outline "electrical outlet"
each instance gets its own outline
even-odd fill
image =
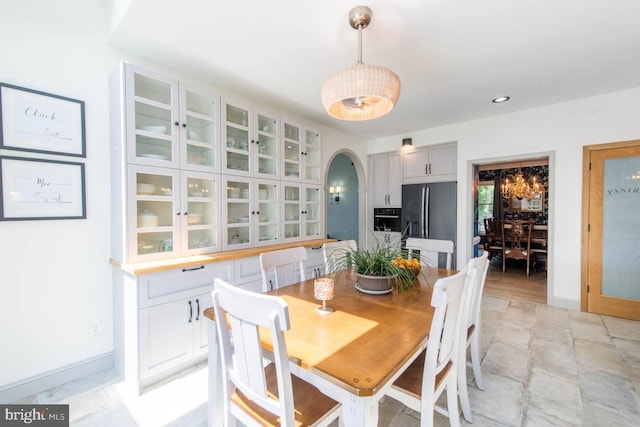
[[[91,336],[93,336],[98,335],[102,333],[102,323],[101,319],[95,319],[90,325],[90,329],[89,331]]]

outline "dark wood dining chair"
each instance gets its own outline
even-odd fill
[[[507,259],[526,260],[526,274],[530,276],[531,252],[531,232],[533,228],[533,221],[512,220],[502,222],[502,251],[503,273],[506,271],[506,263]]]
[[[489,259],[490,261],[495,254],[502,254],[502,233],[499,222],[495,217],[484,218],[485,232],[485,236],[486,240],[484,245],[484,249],[489,255]]]

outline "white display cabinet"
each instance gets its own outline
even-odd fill
[[[140,262],[219,251],[220,247],[219,231],[220,227],[220,175],[143,166],[129,165],[128,182],[127,220],[129,240],[128,259],[132,262]]]
[[[279,175],[279,123],[275,115],[261,113],[244,106],[226,101],[223,107],[223,142],[223,170],[225,174],[273,179],[277,179]]]
[[[125,77],[124,91],[127,162],[135,164],[178,168],[216,173],[220,172],[219,157],[219,132],[218,125],[219,98],[211,94],[130,64],[124,64],[122,72]]]
[[[281,177],[283,180],[318,184],[322,181],[321,170],[321,140],[320,133],[289,121],[285,120],[283,123],[282,152],[282,173]]]
[[[320,238],[323,236],[322,211],[323,206],[319,186],[293,183],[283,182],[282,187],[282,205],[284,225],[282,241],[291,241],[303,239]]]
[[[230,250],[277,244],[280,240],[280,182],[276,180],[266,180],[228,176],[224,180],[225,198],[223,205],[223,217],[226,222],[223,233],[223,246],[224,250]]]

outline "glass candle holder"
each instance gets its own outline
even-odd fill
[[[333,299],[334,295],[334,280],[330,278],[319,278],[314,280],[314,298],[318,300],[322,301],[322,306],[317,308],[317,311],[321,314],[327,314],[332,312],[334,310],[331,308],[326,306],[326,301]]]

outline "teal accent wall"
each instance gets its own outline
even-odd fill
[[[350,158],[343,154],[337,154],[329,166],[328,177],[326,184],[328,199],[326,200],[327,212],[327,220],[326,229],[328,237],[344,240],[352,239],[358,241],[359,218],[364,216],[359,212],[358,199],[359,184],[357,174],[354,166]],[[339,184],[342,188],[339,205],[334,201],[328,191],[331,186],[337,186]]]

